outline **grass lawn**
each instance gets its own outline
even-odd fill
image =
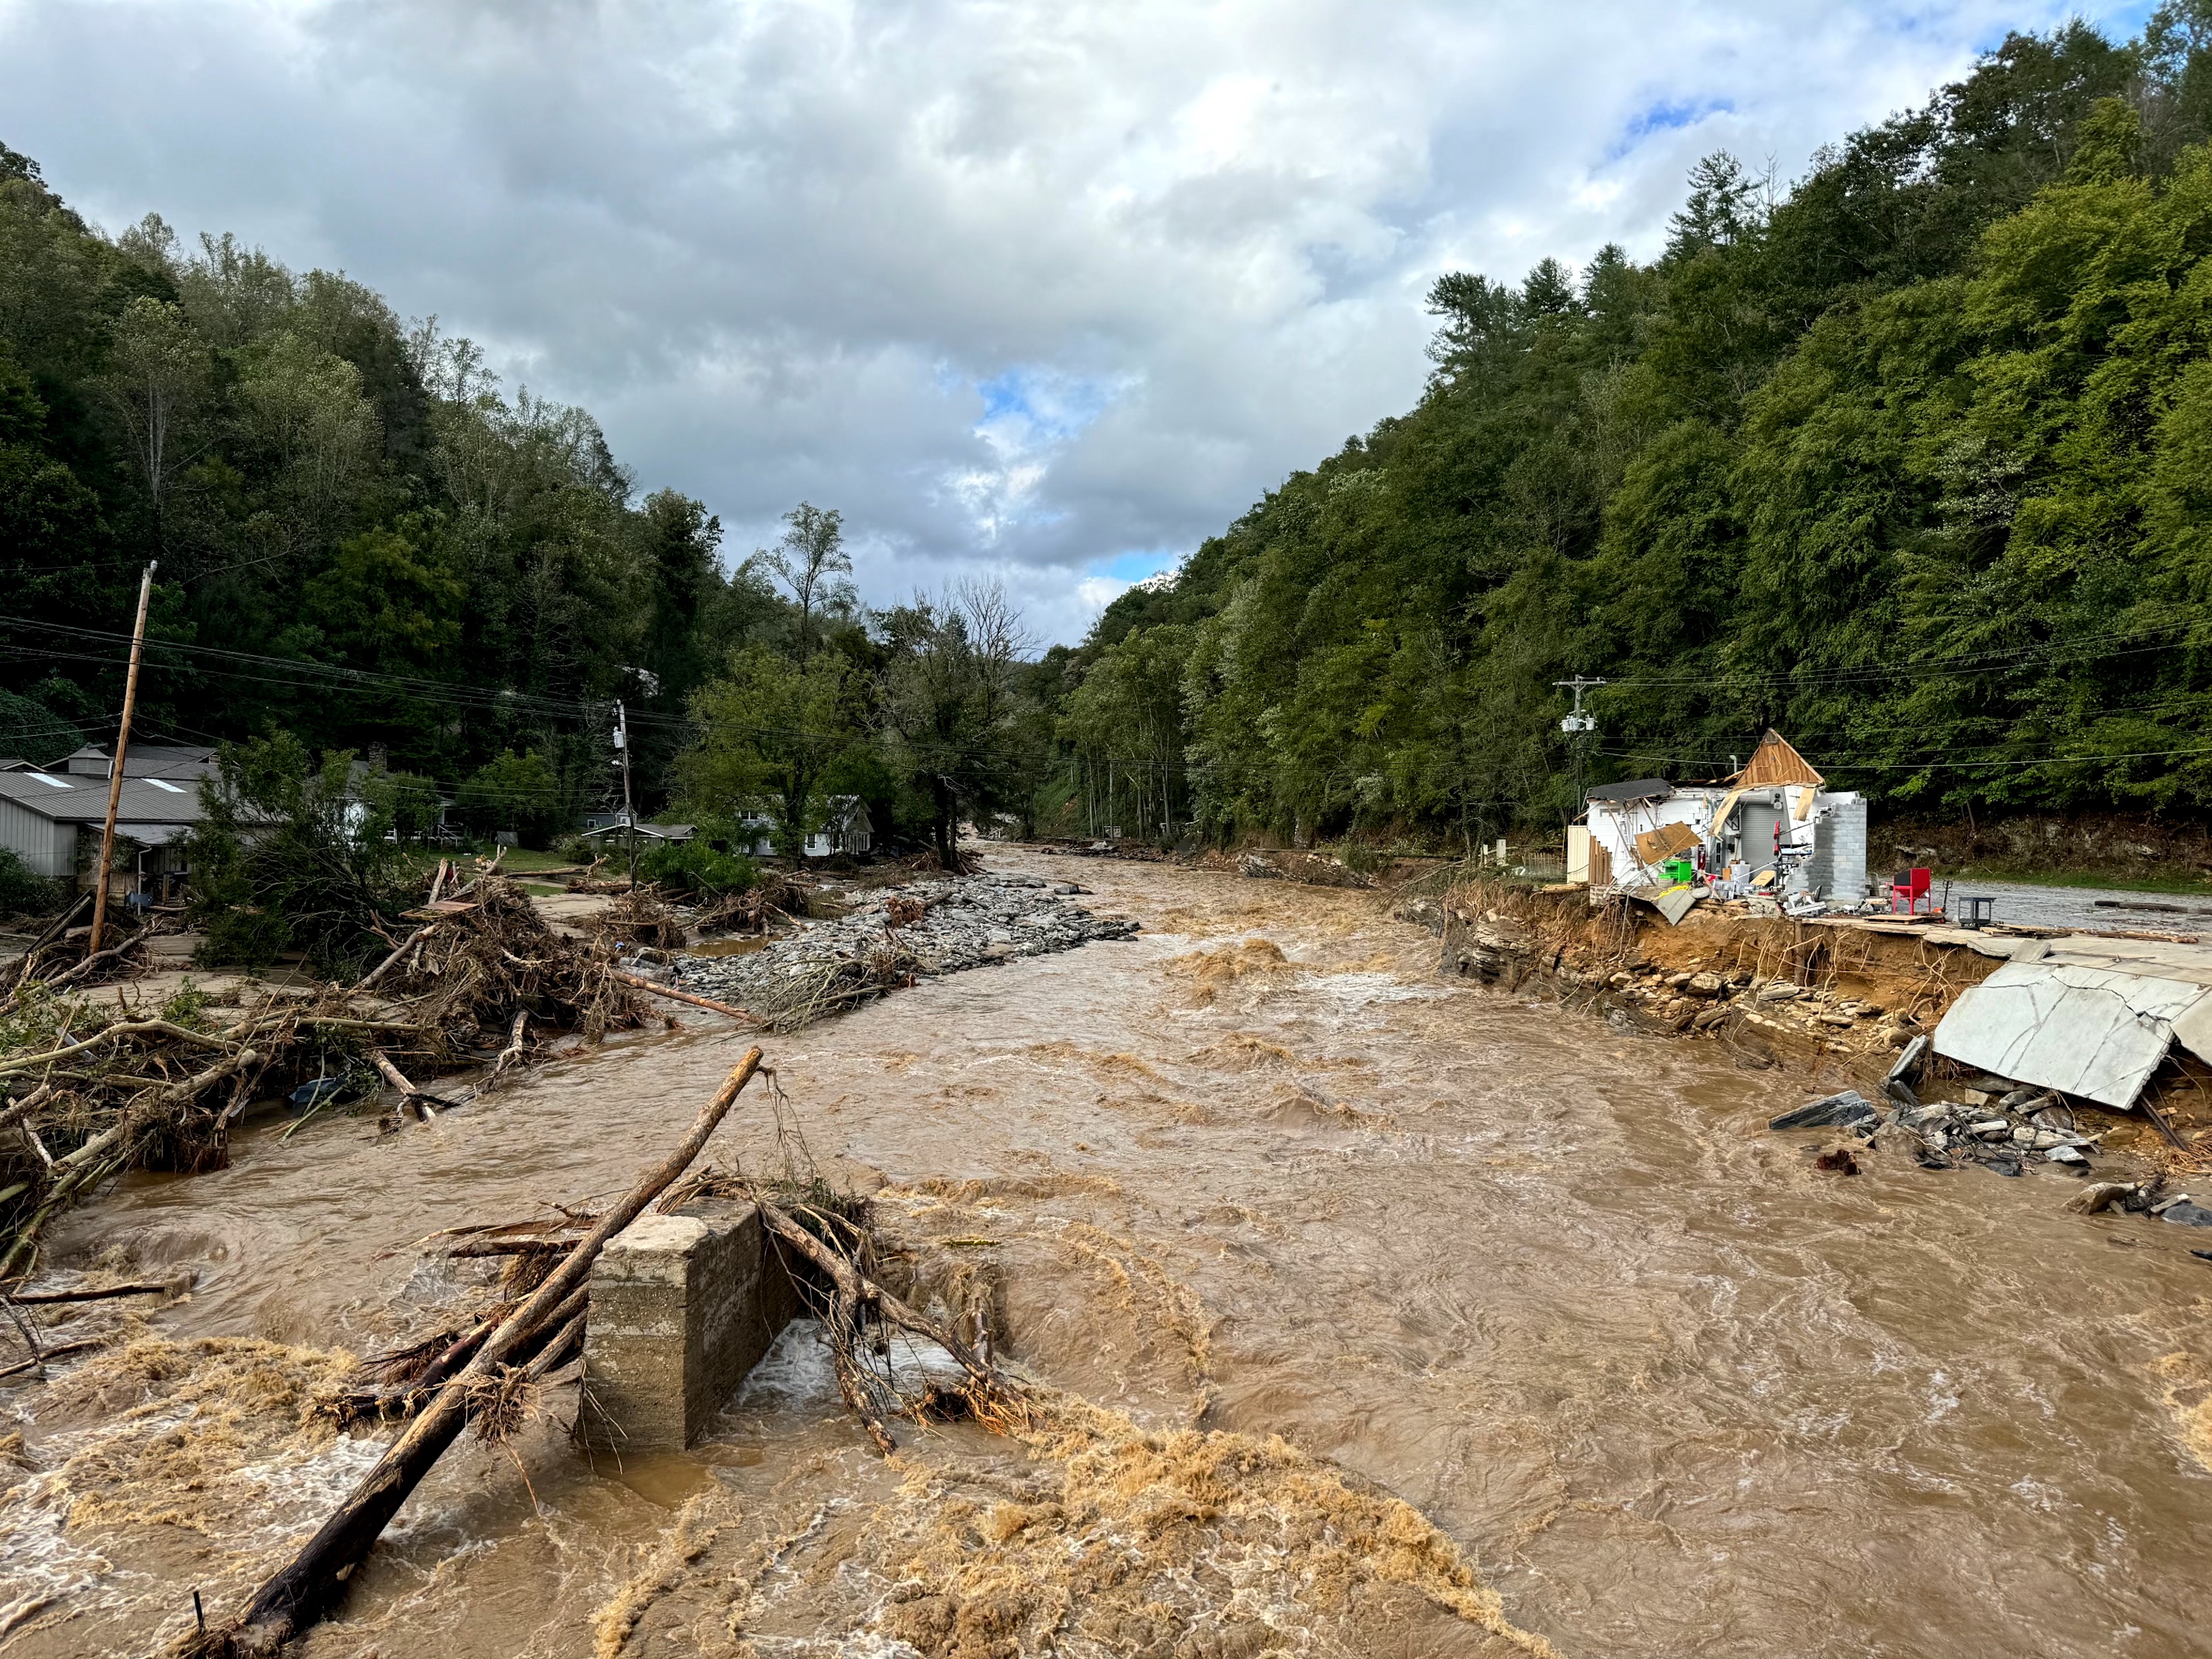
[[[521,875],[553,869],[576,868],[575,861],[563,858],[556,854],[509,847],[500,862],[502,872]],[[434,872],[441,856],[452,858],[466,872],[476,854],[464,849],[455,853],[431,848],[410,848],[404,850],[408,864],[425,874]]]
[[[1956,881],[1987,880],[2058,887],[2204,896],[2212,896],[2212,880],[2197,877],[2139,876],[2107,872],[2043,870],[1976,862],[1954,870],[1938,870],[1937,878]]]

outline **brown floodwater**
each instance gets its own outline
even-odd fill
[[[1364,895],[1017,851],[991,861],[1091,884],[1091,905],[1139,917],[1139,938],[955,976],[766,1045],[781,1087],[824,1168],[888,1180],[878,1204],[928,1276],[954,1260],[994,1282],[1004,1345],[1041,1376],[1146,1425],[1274,1434],[1426,1515],[1496,1588],[1510,1620],[1573,1656],[2212,1655],[2212,1265],[2189,1254],[2203,1235],[2142,1218],[2068,1215],[2068,1177],[1927,1170],[1875,1154],[1854,1179],[1815,1173],[1804,1138],[1767,1133],[1763,1120],[1841,1074],[1735,1069],[1717,1044],[1642,1037],[1548,1003],[1437,981],[1434,943]],[[895,1568],[870,1565],[902,1477],[866,1449],[805,1328],[798,1325],[693,1453],[592,1467],[549,1416],[507,1448],[462,1444],[413,1501],[313,1655],[580,1655],[611,1651],[592,1613],[661,1547],[670,1613],[623,1650],[732,1652],[912,1654],[874,1625]],[[127,1181],[58,1235],[55,1261],[199,1274],[191,1298],[150,1317],[157,1334],[376,1350],[459,1295],[460,1270],[415,1247],[441,1227],[517,1218],[615,1193],[686,1124],[742,1046],[702,1023],[687,1034],[614,1043],[404,1134],[377,1137],[365,1120],[249,1132],[225,1172]],[[171,1467],[116,1449],[127,1397],[71,1400],[0,1394],[26,1423],[30,1468],[0,1508],[0,1608],[19,1607],[0,1654],[86,1655],[143,1648],[185,1627],[193,1585],[223,1608],[374,1458],[373,1440],[241,1449],[178,1485],[195,1496],[117,1521],[86,1500],[173,1479]],[[1422,1621],[1334,1633],[1331,1652],[1492,1652],[1474,1628]],[[759,1169],[776,1155],[763,1099],[748,1095],[708,1157]],[[666,1547],[705,1516],[757,1539],[747,1564]],[[996,1442],[972,1428],[931,1436],[926,1456],[980,1466]],[[177,1418],[164,1407],[131,1432],[159,1437]]]

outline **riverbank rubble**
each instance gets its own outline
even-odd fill
[[[898,886],[853,895],[856,907],[842,918],[817,921],[749,955],[715,957],[671,956],[662,974],[672,988],[744,1006],[775,1030],[784,1031],[915,981],[1135,934],[1139,924],[1126,917],[1097,915],[1071,901],[1085,892],[1081,886],[1017,873],[915,879]]]

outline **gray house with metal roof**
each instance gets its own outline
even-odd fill
[[[102,775],[30,769],[0,772],[0,842],[39,875],[58,879],[75,879],[80,869],[95,864],[109,791],[101,756]],[[118,805],[117,833],[137,848],[138,881],[182,868],[179,841],[203,819],[196,773],[174,777],[135,775],[136,766],[127,765]]]

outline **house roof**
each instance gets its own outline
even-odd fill
[[[36,771],[0,773],[0,797],[55,822],[100,823],[105,820],[108,792],[107,780]],[[118,825],[189,825],[201,822],[203,815],[197,784],[126,776],[118,798]]]
[[[1675,793],[1674,786],[1664,779],[1652,778],[1630,781],[1594,787],[1586,792],[1589,801],[1627,802],[1668,799]]]
[[[1826,781],[1779,732],[1770,728],[1763,736],[1745,769],[1729,781],[1742,789],[1778,785],[1823,785]]]
[[[132,744],[126,751],[124,768],[125,778],[161,777],[174,780],[193,779],[215,769],[216,751],[212,746],[181,746]],[[87,744],[70,753],[49,769],[58,774],[75,775],[95,775],[105,780],[112,753],[106,746]]]
[[[696,825],[677,823],[649,823],[641,822],[635,825],[637,834],[647,837],[669,841],[690,840],[695,833]],[[612,835],[628,829],[629,825],[618,821],[583,830],[582,836],[586,839]]]

